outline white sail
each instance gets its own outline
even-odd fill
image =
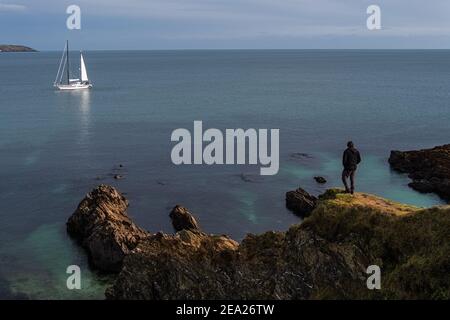
[[[84,61],[83,56],[84,55],[80,54],[81,60],[80,64],[81,66],[81,81],[83,82],[88,81],[88,77],[86,67]]]

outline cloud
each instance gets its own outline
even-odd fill
[[[376,41],[381,47],[383,43],[390,44],[397,40],[415,42],[418,47],[432,43],[439,47],[448,46],[446,39],[450,39],[449,0],[434,0],[432,5],[427,5],[421,0],[408,0],[407,6],[403,0],[324,0],[126,0],[0,0],[0,11],[22,11],[26,9],[30,19],[18,19],[16,14],[3,14],[0,23],[6,26],[16,25],[16,38],[32,34],[45,39],[50,31],[65,37],[66,6],[75,3],[81,7],[83,30],[86,34],[84,41],[99,42],[104,44],[119,33],[124,33],[123,39],[129,39],[132,34],[135,42],[128,46],[141,47],[144,39],[153,46],[164,46],[168,43],[176,47],[178,43],[188,43],[191,39],[200,47],[208,47],[208,43],[222,41],[232,47],[237,47],[248,41],[258,41],[279,46],[315,46],[316,39],[326,39],[331,47],[343,43],[359,46],[361,41]],[[366,28],[367,6],[374,3],[381,7],[382,30],[370,31]],[[21,4],[1,4],[2,1],[10,1]]]
[[[373,35],[366,30],[367,6],[373,2],[369,0],[242,0],[98,0],[78,0],[84,14],[96,17],[110,17],[114,19],[128,18],[143,22],[143,24],[154,22],[164,23],[166,27],[160,26],[159,33],[175,33],[175,37],[184,37],[188,34],[198,37],[228,34],[232,36],[253,35],[258,37],[263,34],[270,34],[276,36],[339,36],[361,34]],[[450,0],[435,0],[434,6],[424,5],[423,0],[409,0],[407,7],[400,0],[377,0],[382,10],[382,26],[384,31],[377,34],[383,36],[444,35],[450,27],[446,14],[450,8]]]
[[[24,11],[28,8],[26,6],[18,4],[10,4],[0,3],[0,12],[19,12]]]

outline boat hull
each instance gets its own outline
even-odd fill
[[[75,90],[90,89],[92,88],[92,84],[71,84],[67,85],[57,85],[56,87],[60,90]]]

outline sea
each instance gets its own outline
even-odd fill
[[[285,208],[285,192],[301,187],[316,196],[328,188],[341,186],[341,156],[348,140],[352,140],[361,153],[363,160],[357,171],[356,191],[373,193],[392,200],[423,207],[438,205],[444,202],[433,194],[421,194],[408,187],[409,177],[391,170],[387,161],[391,150],[412,150],[450,143],[450,50],[179,50],[175,51],[87,51],[83,53],[90,80],[94,86],[91,90],[63,92],[54,89],[53,85],[62,52],[0,53],[0,299],[104,299],[104,291],[112,279],[91,269],[85,251],[66,234],[66,221],[86,194],[98,184],[109,184],[118,188],[130,201],[128,213],[137,224],[152,232],[173,232],[168,213],[177,204],[187,207],[196,216],[204,232],[229,235],[241,241],[247,233],[260,233],[271,230],[285,230],[302,220]],[[195,120],[202,121],[204,129],[280,129],[280,167],[277,175],[260,176],[260,165],[174,165],[171,160],[171,133],[180,127],[192,131]],[[81,268],[81,289],[69,290],[66,284],[70,264]],[[71,52],[72,78],[79,73],[79,52]],[[313,176],[324,176],[328,182],[322,185],[315,182]],[[115,174],[123,176],[120,180],[114,179]]]

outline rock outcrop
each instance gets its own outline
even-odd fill
[[[450,144],[448,144],[430,149],[426,149],[417,151],[391,151],[389,162],[392,168],[397,171],[404,173],[408,173],[408,175],[413,181],[408,185],[419,192],[429,193],[434,192],[444,199],[450,202]]]
[[[298,215],[302,217],[306,217],[313,211],[315,207],[317,202],[317,198],[311,195],[302,188],[297,189],[286,193],[286,207],[293,212]]]
[[[158,234],[141,242],[135,250],[125,259],[124,266],[115,283],[106,292],[107,298],[112,299],[294,299],[306,299],[311,297],[321,284],[333,286],[343,293],[347,284],[364,283],[363,278],[366,262],[359,248],[345,245],[337,246],[326,243],[323,239],[306,230],[301,232],[292,229],[286,233],[278,232],[270,232],[260,235],[248,235],[240,245],[227,237],[207,235],[201,232],[183,230],[174,236]]]
[[[75,211],[69,219],[67,223],[67,230],[69,234],[80,242],[83,247],[87,250],[93,265],[103,271],[108,271],[117,272],[121,270],[123,258],[135,248],[139,241],[149,236],[147,232],[136,226],[127,215],[126,210],[128,206],[128,201],[117,190],[110,186],[101,185],[89,193],[80,203]]]
[[[105,291],[108,299],[147,299],[151,300],[170,299],[213,299],[227,296],[231,297],[230,292],[234,287],[233,268],[233,263],[236,256],[235,252],[240,245],[229,237],[208,235],[197,230],[183,230],[174,235],[159,233],[141,242],[131,254],[126,257],[122,271],[113,285]]]
[[[320,196],[311,215],[299,225],[294,225],[285,232],[267,232],[260,235],[248,234],[240,244],[226,236],[210,235],[195,229],[184,229],[173,235],[160,233],[150,235],[136,227],[126,229],[133,236],[135,248],[127,247],[120,272],[106,292],[107,299],[367,299],[448,299],[450,295],[450,278],[447,273],[450,262],[450,211],[449,207],[422,209],[400,204],[367,194],[356,193],[354,197],[339,190],[328,190],[324,195]],[[83,225],[90,237],[104,238],[109,242],[112,234],[100,226],[112,219],[113,229],[117,227],[116,218],[123,219],[127,203],[119,193],[111,187],[101,186],[89,194],[81,203],[75,214],[80,221],[74,224],[79,228]],[[366,270],[369,265],[379,265],[382,271],[382,290],[368,290],[366,284],[367,277]],[[97,250],[90,252],[92,256],[105,254]],[[90,223],[98,226],[92,229]],[[99,215],[105,218],[93,218]]]
[[[188,230],[200,230],[198,223],[192,214],[184,207],[177,205],[172,209],[172,210],[169,215],[171,219],[173,227],[174,227],[175,231]]]

